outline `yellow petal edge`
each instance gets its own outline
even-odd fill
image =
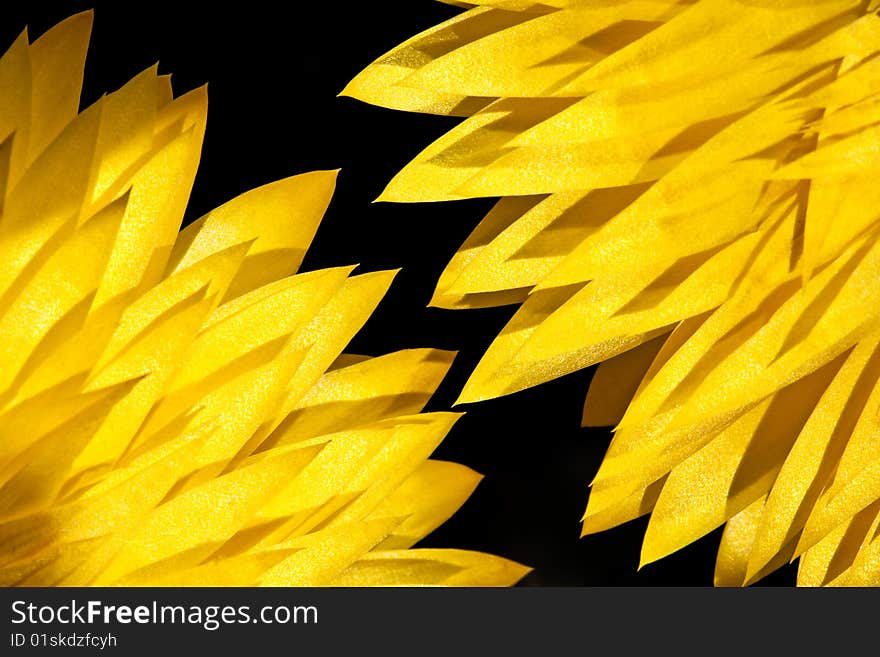
[[[459,399],[467,403],[512,393],[601,362],[585,402],[584,425],[615,425],[615,436],[593,483],[583,533],[595,532],[650,513],[641,562],[650,563],[725,525],[714,578],[718,585],[745,585],[798,558],[800,585],[880,585],[880,240],[880,20],[877,0],[489,0],[453,3],[467,10],[395,48],[358,75],[342,93],[384,107],[468,117],[418,155],[390,183],[379,199],[404,202],[502,197],[442,272],[432,303],[450,309],[521,303],[517,313],[489,347]]]
[[[64,21],[31,44],[24,32],[0,60],[0,575],[0,584],[29,586],[110,585],[206,586],[431,585],[505,586],[517,582],[528,570],[512,561],[473,551],[409,548],[452,515],[473,491],[481,476],[464,466],[428,458],[460,415],[420,412],[452,363],[452,352],[416,348],[373,358],[341,354],[392,284],[393,270],[352,276],[352,267],[295,273],[332,196],[337,172],[320,170],[271,183],[235,198],[178,233],[200,156],[208,103],[204,87],[173,99],[168,77],[151,68],[78,114],[80,87],[93,15],[85,12]]]

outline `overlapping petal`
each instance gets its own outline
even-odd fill
[[[428,459],[459,414],[420,413],[449,368],[453,353],[429,349],[412,349],[373,358],[341,353],[388,290],[395,271],[354,274],[351,267],[296,273],[334,190],[336,173],[326,170],[295,176],[246,192],[178,232],[199,161],[207,107],[205,88],[173,99],[168,78],[151,68],[77,115],[91,14],[78,14],[30,44],[25,32],[0,61],[0,191],[0,581],[5,585],[510,585],[527,571],[520,565],[491,555],[455,550],[410,548],[460,508],[481,477],[465,466]]]
[[[592,487],[583,531],[597,531],[651,512],[642,562],[654,561],[726,523],[716,574],[717,584],[751,583],[789,560],[801,556],[802,584],[879,584],[876,532],[880,466],[873,399],[878,375],[873,359],[880,330],[878,151],[880,116],[880,20],[874,0],[575,0],[540,2],[500,1],[458,3],[468,10],[390,51],[353,80],[343,93],[385,107],[468,117],[422,152],[392,180],[380,198],[389,201],[446,201],[475,197],[502,197],[443,271],[431,303],[451,309],[521,303],[515,316],[491,345],[463,390],[460,401],[471,402],[516,392],[600,362],[584,411],[584,424],[616,425],[616,434]]]

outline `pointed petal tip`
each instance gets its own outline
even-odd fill
[[[757,544],[752,547],[746,566],[746,571],[743,586],[749,585],[757,581],[763,577],[762,573],[767,567],[776,555],[759,555],[756,549]],[[792,561],[797,557],[792,557]]]
[[[94,24],[95,10],[91,8],[70,16],[68,20],[76,24],[82,29],[86,36],[86,38],[89,38],[93,29]]]
[[[282,182],[287,182],[293,185],[301,184],[304,180],[309,185],[323,185],[327,187],[328,197],[326,203],[329,204],[338,183],[338,178],[342,168],[335,168],[333,169],[323,169],[310,171],[294,174],[283,179]]]
[[[408,197],[399,193],[391,187],[394,182],[393,180],[372,202],[375,203],[409,203],[420,202],[424,200],[412,197]]]
[[[396,267],[398,268],[385,269],[368,272],[358,275],[374,275],[380,277],[387,277],[389,286],[396,278],[398,274],[402,271],[402,267]],[[354,268],[358,268],[362,265],[358,263]]]
[[[797,541],[792,557],[793,560],[799,557],[817,544],[827,535],[830,530],[823,531],[819,524],[812,525],[808,522]]]
[[[335,182],[339,176],[339,172],[343,170],[340,166],[334,169],[315,169],[311,171],[304,171],[300,173],[294,173],[278,181],[272,181],[275,182],[285,182],[304,178],[308,179],[311,184],[316,179],[326,178],[329,181]],[[271,185],[273,183],[266,183]]]
[[[416,199],[409,199],[395,191],[397,176],[395,176],[385,187],[379,195],[373,202],[391,203],[408,202],[415,200]]]
[[[445,369],[446,374],[459,353],[457,350],[451,350],[429,347],[424,348],[417,348],[416,351],[420,351],[424,354],[422,362],[430,361],[436,363],[441,363]]]
[[[646,566],[656,562],[674,552],[676,548],[670,548],[666,545],[660,544],[655,540],[650,539],[647,535],[643,541],[640,553],[639,564],[638,569],[639,571]]]
[[[740,586],[745,587],[751,586],[761,579],[762,579],[764,575],[761,571],[761,568],[754,572],[750,567],[746,573],[744,580]]]
[[[357,98],[352,91],[353,79],[343,87],[336,95],[337,98],[345,97],[350,98]]]
[[[369,84],[364,85],[363,75],[364,71],[360,71],[357,75],[347,82],[341,90],[336,95],[337,98],[347,98],[368,104],[381,105],[380,103],[372,103],[370,99]]]
[[[68,20],[75,21],[81,21],[88,24],[90,29],[94,22],[95,12],[94,8],[90,8],[72,15]]]
[[[450,294],[447,288],[440,288],[439,285],[435,288],[429,301],[426,307],[431,308],[437,308],[445,310],[457,310],[468,307],[462,303],[463,297],[456,296],[455,294]]]
[[[208,94],[208,83],[206,82],[194,88],[185,94],[186,96],[190,96],[200,101],[207,102]]]
[[[94,21],[94,9],[89,9],[74,14],[63,20],[53,25],[36,39],[34,43],[45,38],[52,39],[51,34],[62,34],[70,30],[78,33],[77,38],[83,47],[87,48],[89,43]],[[28,35],[27,27],[22,34]]]
[[[326,267],[314,270],[304,271],[297,272],[294,276],[303,276],[307,275],[316,276],[323,276],[337,274],[342,274],[346,277],[351,277],[359,265],[357,264],[350,265],[343,265],[332,267]],[[369,272],[359,275],[368,275],[376,272]]]
[[[499,388],[493,388],[491,382],[481,381],[477,381],[477,375],[480,369],[480,364],[479,362],[456,400],[455,405],[462,404],[469,404],[486,401],[498,398],[518,391]]]
[[[529,574],[534,571],[534,567],[525,564],[517,563],[516,566],[517,566],[518,576],[514,583],[515,584]]]
[[[466,387],[459,395],[457,399],[453,402],[452,406],[455,407],[459,406],[463,404],[471,404],[479,402],[485,400],[480,396],[474,394],[470,391]]]

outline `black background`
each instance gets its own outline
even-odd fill
[[[5,49],[26,24],[33,39],[64,17],[93,7],[96,11],[83,95],[86,105],[158,61],[161,73],[171,73],[176,94],[208,82],[209,116],[202,161],[186,217],[189,222],[241,192],[282,177],[311,170],[341,168],[336,194],[304,263],[303,270],[360,262],[362,271],[403,267],[386,299],[347,351],[375,355],[403,348],[429,346],[459,351],[459,357],[428,410],[448,410],[485,348],[512,315],[514,308],[456,311],[425,308],[436,281],[445,264],[493,202],[486,200],[417,205],[371,204],[394,173],[427,144],[454,125],[457,119],[390,111],[335,96],[358,71],[399,42],[461,11],[431,0],[327,2],[261,2],[227,3],[95,1],[0,2],[0,48]],[[644,518],[599,535],[579,539],[579,524],[592,480],[610,439],[610,431],[578,427],[592,368],[505,398],[457,408],[467,412],[434,456],[468,465],[486,477],[461,511],[420,545],[486,550],[534,567],[522,585],[711,585],[719,531],[659,562],[637,570]],[[763,584],[794,584],[794,568],[789,566],[766,579]]]

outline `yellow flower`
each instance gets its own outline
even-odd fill
[[[594,482],[583,523],[587,534],[651,513],[642,553],[643,564],[662,557],[726,523],[714,579],[719,586],[747,584],[799,556],[799,584],[880,584],[880,385],[880,187],[875,183],[880,169],[880,20],[877,0],[544,0],[488,0],[392,50],[361,73],[342,93],[387,107],[469,117],[424,150],[392,180],[380,199],[411,202],[502,196],[441,275],[432,303],[448,309],[522,303],[473,373],[459,401],[470,402],[515,392],[602,361],[591,386],[583,415],[585,425],[616,425],[615,437]]]
[[[200,158],[208,103],[204,87],[173,100],[169,80],[151,68],[77,115],[83,66],[92,20],[90,12],[67,19],[31,45],[23,33],[0,61],[0,361],[0,584],[14,585],[509,585],[527,570],[515,563],[473,551],[409,548],[451,515],[470,495],[480,477],[465,466],[427,459],[459,416],[451,413],[419,413],[448,369],[454,354],[430,349],[408,350],[374,358],[340,354],[387,291],[395,271],[353,275],[350,267],[295,274],[334,190],[335,172],[313,172],[275,182],[241,195],[177,233]]]

